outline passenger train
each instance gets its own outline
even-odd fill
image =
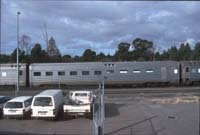
[[[146,85],[183,85],[200,84],[200,61],[183,61],[179,62],[173,61],[158,61],[138,62],[134,61],[132,62],[89,62],[67,63],[33,63],[29,65],[22,63],[19,64],[19,82],[20,86],[25,86],[30,87],[48,85],[55,85],[59,84],[68,86],[69,85],[97,85],[104,80],[105,84],[108,85],[118,86],[119,85],[128,85],[132,86],[139,85],[145,86]],[[9,64],[0,64],[0,85],[16,85],[17,79],[17,69],[16,63],[11,63]]]

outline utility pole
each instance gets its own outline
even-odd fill
[[[20,12],[17,12],[17,87],[16,91],[15,96],[18,96],[19,90],[19,18]]]

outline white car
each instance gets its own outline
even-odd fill
[[[5,103],[9,100],[10,100],[10,98],[6,96],[0,96],[0,117],[2,117],[3,113],[3,108]]]
[[[52,90],[47,90],[42,92],[35,96],[34,95],[33,101],[31,106],[32,112],[32,113],[31,117],[40,118],[49,118],[55,120],[60,112],[62,111],[62,107],[64,103],[64,98],[63,91],[59,89],[50,89]]]
[[[92,91],[70,91],[69,94],[69,99],[70,100],[66,101],[65,105],[63,105],[64,117],[65,119],[70,116],[86,116],[88,118],[92,118],[93,109],[92,106],[94,101],[95,95],[93,95]]]
[[[32,96],[21,96],[17,97],[8,101],[4,106],[3,111],[4,117],[9,118],[16,118],[21,117],[26,118],[30,118],[31,110],[31,108]]]

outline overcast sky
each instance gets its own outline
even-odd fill
[[[57,1],[33,0],[29,1],[21,0],[1,0],[1,53],[11,53],[16,46],[17,33],[16,27],[17,11],[21,11],[20,18],[20,35],[24,34],[30,36],[32,43],[40,43],[45,50],[46,48],[43,36],[43,28],[44,24],[47,24],[49,37],[54,36],[56,43],[62,54],[81,55],[85,49],[89,48],[96,51],[97,53],[101,52],[113,54],[117,50],[117,45],[121,42],[126,42],[130,43],[137,37],[153,41],[156,45],[158,50],[162,51],[164,49],[168,48],[172,45],[178,45],[182,42],[188,42],[193,46],[198,41],[200,41],[200,2],[197,1],[193,2],[188,1],[182,2],[163,2],[159,1],[157,2],[117,1],[119,2],[111,1],[98,1],[94,2],[90,1]]]

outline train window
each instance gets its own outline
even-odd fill
[[[189,72],[189,67],[186,67],[186,72]]]
[[[58,71],[58,76],[65,76],[65,71]]]
[[[178,74],[178,69],[174,69],[174,74]]]
[[[192,69],[191,73],[192,71],[192,73],[196,73],[196,69]]]
[[[100,71],[94,71],[94,75],[101,75],[103,73]]]
[[[23,71],[21,69],[19,72],[19,75],[23,76],[21,75],[23,75]]]
[[[41,72],[34,72],[33,75],[36,76],[41,76]]]
[[[127,70],[120,70],[120,73],[125,74],[129,73],[128,72]]]
[[[146,73],[153,73],[154,71],[150,69],[146,70]]]
[[[70,75],[77,75],[77,71],[70,71]]]
[[[2,72],[1,76],[4,77],[8,76],[7,75],[7,73],[6,72]]]
[[[139,70],[133,70],[133,73],[141,73],[141,71]]]
[[[47,73],[46,71],[46,76],[53,76],[53,72],[48,71]]]
[[[109,75],[110,74],[114,73],[114,70],[108,70],[106,71]]]
[[[89,71],[82,71],[82,75],[89,75]]]
[[[200,73],[200,67],[198,70],[198,73]]]

